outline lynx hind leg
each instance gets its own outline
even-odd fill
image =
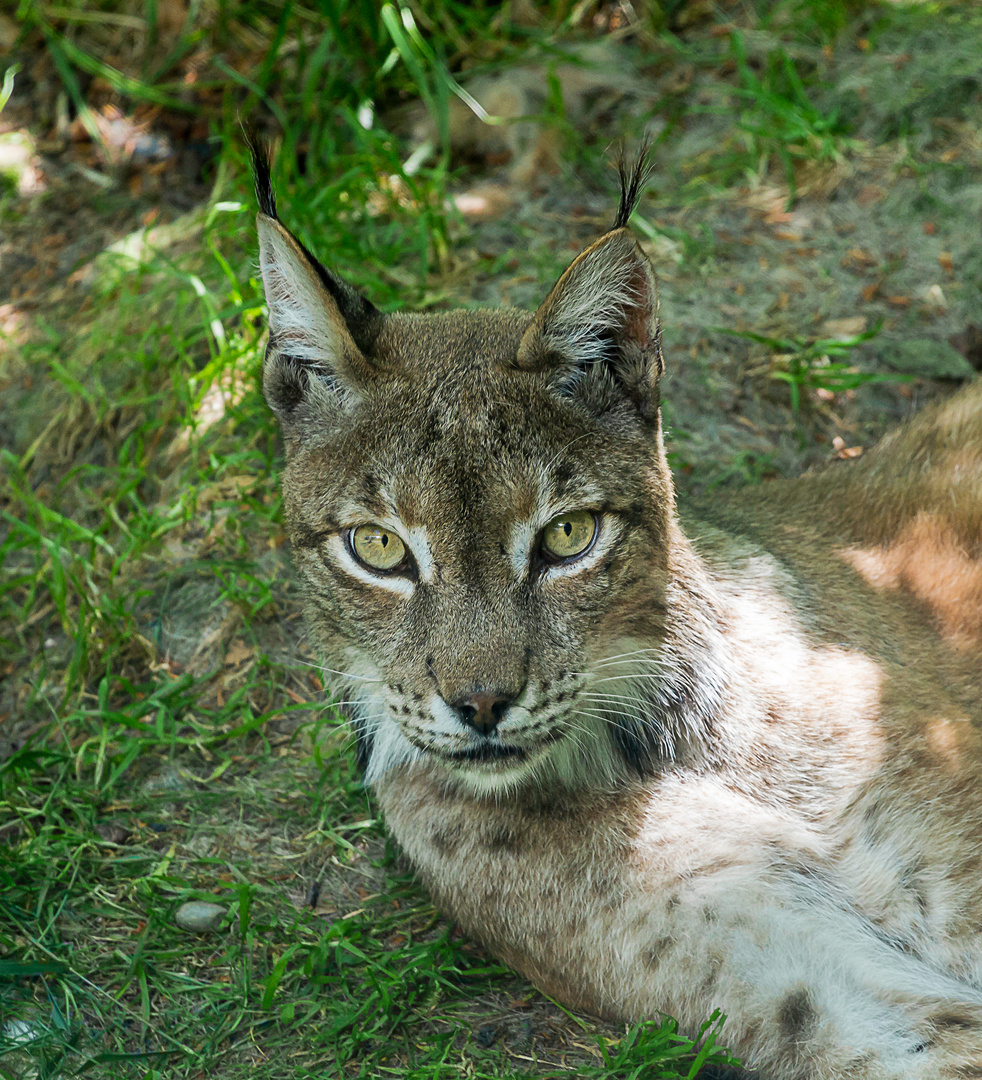
[[[910,991],[891,992],[882,986],[874,989],[876,957],[867,956],[865,965],[857,952],[850,993],[814,995],[802,985],[785,993],[778,1003],[774,1030],[778,1040],[771,1047],[758,1080],[928,1080],[982,1080],[982,999],[974,988],[950,984],[951,997],[939,997],[935,971],[922,967],[925,997]],[[863,986],[863,968],[873,977]],[[914,979],[905,979],[908,989],[916,983],[916,971]],[[839,984],[840,991],[846,990],[847,983]]]
[[[931,967],[913,953],[896,947],[846,904],[839,903],[834,888],[817,889],[812,882],[803,892],[800,875],[788,874],[769,881],[762,875],[741,884],[725,874],[702,880],[672,908],[672,926],[658,926],[659,939],[674,943],[666,959],[680,961],[669,967],[694,973],[685,1015],[703,1015],[709,1007],[723,1004],[733,1051],[758,1072],[748,1075],[768,1080],[982,1080],[982,992]],[[728,958],[715,980],[699,980],[708,950]],[[678,982],[651,988],[650,1000],[668,999]],[[715,919],[708,923],[703,915],[710,904]]]
[[[857,1080],[982,1080],[982,1007],[940,1001],[929,1004],[921,1003],[904,1009],[909,1026],[897,1025],[898,1044],[907,1041],[912,1033],[922,1041],[909,1048],[896,1047],[899,1052],[851,1050],[841,1045],[823,1046],[821,1037],[800,1046],[797,1054],[781,1055],[780,1064],[774,1056],[760,1070],[734,1074],[733,1080]]]

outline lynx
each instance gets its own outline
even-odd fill
[[[538,309],[386,315],[313,257],[278,220],[265,151],[256,152],[259,246],[270,321],[262,385],[285,438],[284,503],[309,628],[357,732],[358,756],[390,830],[440,907],[493,953],[567,1004],[621,1022],[672,1014],[692,1035],[716,1007],[725,1011],[724,1042],[764,1080],[951,1080],[982,1076],[982,388],[977,384],[923,415],[861,459],[678,510],[663,441],[658,388],[663,369],[654,272],[627,225],[645,169],[621,169],[621,202],[612,228],[575,259]]]

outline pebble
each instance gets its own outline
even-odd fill
[[[34,1026],[24,1020],[12,1019],[3,1024],[2,1033],[5,1038],[16,1045],[23,1045],[31,1042],[38,1038],[40,1033]]]
[[[227,913],[227,908],[221,905],[205,902],[193,901],[182,904],[176,911],[175,918],[177,925],[184,929],[194,932],[205,933],[216,930]]]
[[[491,1024],[483,1024],[476,1033],[475,1040],[478,1045],[484,1048],[489,1048],[497,1041],[498,1035],[496,1028]]]

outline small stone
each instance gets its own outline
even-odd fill
[[[839,341],[846,341],[864,332],[867,327],[867,319],[861,315],[847,318],[826,320],[821,327],[821,332],[824,337]]]
[[[116,845],[123,845],[131,838],[132,832],[124,826],[117,822],[111,821],[100,822],[95,824],[95,831],[103,840]]]
[[[37,1039],[41,1033],[34,1026],[27,1022],[19,1019],[13,1019],[6,1022],[3,1026],[2,1033],[5,1038],[15,1045],[24,1045]]]
[[[221,905],[205,902],[192,901],[183,904],[176,910],[175,921],[180,928],[199,933],[208,933],[217,929],[227,913],[227,908]]]
[[[924,338],[913,338],[883,345],[880,358],[890,367],[903,373],[929,379],[958,381],[974,377],[975,371],[969,361],[947,342]]]
[[[484,1048],[489,1048],[497,1041],[498,1035],[495,1027],[490,1024],[485,1024],[480,1027],[476,1034],[475,1039],[478,1045]]]
[[[189,786],[187,780],[181,771],[171,766],[167,766],[156,773],[150,775],[143,783],[143,791],[147,794],[162,794],[186,791]]]

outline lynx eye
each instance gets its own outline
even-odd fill
[[[349,544],[354,555],[362,564],[374,570],[386,572],[396,569],[406,557],[406,549],[402,540],[392,531],[379,524],[366,524],[352,529],[349,534]]]
[[[592,546],[598,531],[598,519],[594,513],[587,511],[577,511],[567,514],[559,515],[547,524],[542,534],[542,546],[547,558],[556,561],[567,561],[583,554]]]

